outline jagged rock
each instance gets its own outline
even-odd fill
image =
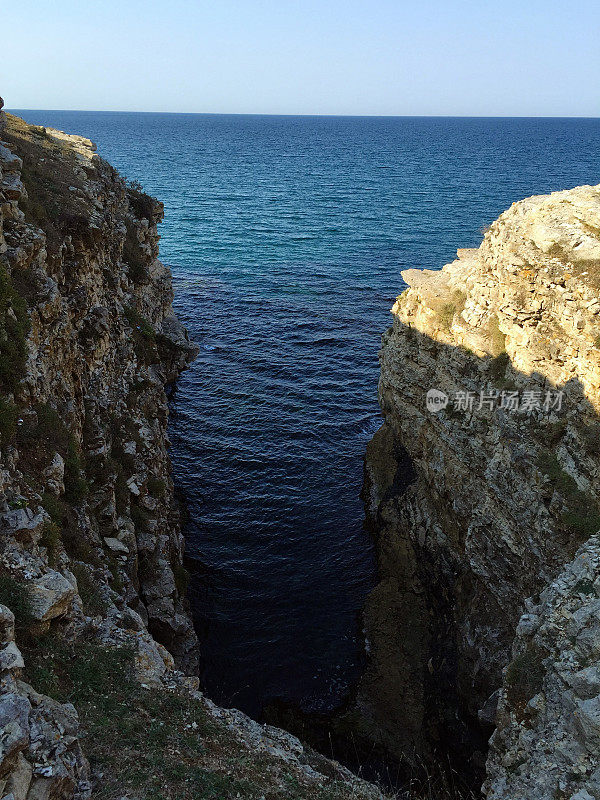
[[[27,800],[28,792],[32,780],[33,770],[30,764],[20,752],[16,764],[9,776],[5,787],[5,791],[13,796],[15,800]]]
[[[0,604],[0,641],[3,643],[9,643],[14,641],[15,623],[14,614],[7,606]]]
[[[114,552],[127,554],[129,552],[129,548],[122,542],[119,539],[111,537],[104,537],[104,541],[107,547]]]
[[[28,507],[7,511],[0,515],[0,529],[5,535],[16,538],[29,543],[37,542],[41,534],[42,528],[45,522],[44,516],[40,513],[36,514]]]
[[[46,622],[67,613],[75,595],[75,587],[62,575],[54,570],[50,570],[39,578],[31,582],[29,586],[31,602],[31,612],[35,619],[41,622]]]
[[[10,575],[19,607],[19,631],[25,622],[28,598],[36,621],[30,634],[50,629],[58,647],[118,649],[117,661],[134,653],[128,666],[145,688],[142,693],[153,701],[174,695],[175,706],[198,702],[197,642],[185,600],[174,579],[173,568],[182,564],[183,542],[170,474],[165,383],[174,381],[197,351],[173,313],[170,271],[158,260],[158,222],[162,219],[163,205],[125,182],[85,138],[27,124],[1,112],[0,179],[0,249],[3,286],[13,279],[17,291],[26,284],[30,333],[22,343],[28,357],[17,365],[16,386],[1,394],[13,397],[18,410],[17,431],[0,453],[2,573]],[[0,606],[0,748],[0,792],[15,800],[87,800],[91,794],[90,770],[80,744],[93,749],[99,742],[81,734],[75,707],[44,696],[18,678],[23,661],[14,638],[14,618],[10,610]],[[262,728],[238,712],[230,715],[206,704],[207,730],[230,749],[224,757],[200,763],[220,781],[235,763],[262,771],[265,797],[292,781],[316,796],[340,785],[358,800],[381,800],[381,792],[332,762],[314,754],[283,731]],[[54,214],[40,214],[42,230],[23,211],[44,206],[49,189],[61,211],[61,224],[53,224]],[[120,706],[128,724],[147,725],[147,709]],[[0,303],[0,327],[18,318],[20,304]],[[121,786],[130,785],[129,776],[96,773],[99,795],[110,776]],[[92,677],[97,707],[108,700]],[[174,740],[192,733],[170,727]],[[101,748],[119,747],[108,734]],[[23,160],[37,167],[21,176]],[[203,759],[204,735],[194,757]],[[98,650],[99,672],[106,654]],[[52,677],[53,659],[49,651],[48,672]],[[121,770],[121,751],[113,753]],[[150,763],[140,751],[140,765]],[[171,719],[154,720],[168,727]]]
[[[597,652],[600,647],[600,630],[598,626],[599,594],[593,585],[600,575],[600,537],[595,535],[578,551],[575,558],[540,596],[538,604],[528,600],[527,624],[518,627],[510,663],[505,671],[499,706],[497,728],[491,740],[488,762],[488,776],[484,789],[489,800],[553,800],[558,796],[583,798],[600,796],[600,688],[597,665],[587,663],[590,652]]]
[[[65,490],[64,483],[65,461],[59,453],[55,453],[48,467],[44,470],[43,475],[46,482],[46,490],[57,496],[63,495]]]
[[[0,695],[0,777],[4,776],[13,766],[13,762],[18,752],[26,748],[29,743],[29,715],[32,707],[27,699],[13,692]]]
[[[15,642],[11,641],[4,645],[0,650],[0,672],[10,670],[22,669],[24,667],[24,663],[22,655]]]
[[[479,249],[458,250],[458,259],[439,271],[406,271],[403,275],[408,287],[392,308],[393,325],[382,337],[379,395],[385,423],[367,448],[365,496],[376,541],[381,581],[366,604],[365,627],[371,650],[369,664],[355,702],[360,734],[384,744],[397,756],[430,755],[440,739],[449,743],[453,756],[465,765],[474,750],[483,750],[493,715],[489,700],[500,688],[515,636],[524,636],[546,624],[538,608],[525,608],[526,598],[537,596],[570,562],[576,549],[600,528],[600,458],[597,447],[600,414],[600,322],[599,318],[600,260],[600,187],[583,187],[517,202],[490,226]],[[600,620],[590,604],[571,624],[578,650],[593,663],[599,655]],[[591,672],[569,677],[582,691],[579,725],[592,742],[596,723],[595,675]],[[548,699],[535,695],[527,712],[533,720]],[[516,800],[516,796],[499,785],[493,797]],[[504,766],[518,774],[525,770],[514,760]],[[502,701],[498,711],[498,727],[505,725]],[[531,759],[531,741],[518,758]]]

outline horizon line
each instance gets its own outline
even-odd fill
[[[1,109],[9,113],[30,111],[39,112],[47,111],[52,112],[124,114],[152,114],[175,115],[210,116],[256,116],[322,118],[334,118],[415,119],[554,119],[564,119],[595,120],[600,119],[600,115],[595,116],[583,115],[558,115],[536,114],[532,115],[518,114],[514,115],[472,114],[361,114],[329,113],[290,113],[268,112],[214,112],[180,111],[129,110],[115,109],[35,108],[5,108]]]

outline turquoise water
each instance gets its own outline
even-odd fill
[[[202,349],[198,360],[181,379],[173,397],[170,431],[176,477],[187,498],[190,518],[186,531],[192,580],[190,596],[202,649],[203,683],[213,698],[259,715],[264,704],[277,697],[323,711],[338,702],[360,669],[362,654],[357,615],[375,577],[372,547],[362,527],[363,513],[359,497],[365,444],[380,422],[376,396],[379,337],[390,321],[389,308],[403,286],[399,270],[410,267],[439,267],[453,258],[457,247],[477,246],[481,229],[513,202],[530,194],[600,182],[600,120],[551,119],[335,118],[141,114],[20,111],[28,121],[90,136],[108,160],[166,203],[160,252],[174,273],[177,311]]]

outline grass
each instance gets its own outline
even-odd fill
[[[85,732],[84,747],[93,767],[103,777],[95,791],[98,800],[115,800],[128,793],[142,800],[222,800],[251,797],[258,799],[265,792],[248,777],[239,773],[250,771],[242,759],[249,754],[242,748],[234,749],[227,730],[218,727],[207,714],[201,702],[186,694],[142,688],[134,676],[133,667],[134,652],[126,647],[109,647],[93,642],[68,642],[54,634],[38,638],[26,651],[27,678],[38,690],[62,702],[68,701],[75,705]]]
[[[21,453],[21,462],[31,476],[40,475],[54,453],[58,452],[64,460],[65,501],[74,506],[82,504],[89,489],[84,473],[78,443],[57,411],[48,404],[39,404],[34,407],[35,413],[18,428],[17,439]]]

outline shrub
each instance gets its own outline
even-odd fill
[[[545,671],[543,661],[545,656],[539,647],[530,644],[524,652],[516,656],[506,669],[505,678],[508,701],[515,711],[518,719],[523,720],[525,706],[542,688]]]
[[[147,487],[149,494],[156,498],[162,497],[166,490],[166,482],[162,479],[155,476],[151,476],[148,480]]]
[[[490,317],[488,325],[488,330],[491,342],[491,351],[493,356],[498,356],[505,351],[506,335],[500,330],[498,316],[495,314]]]
[[[510,363],[510,358],[506,352],[501,352],[491,360],[489,368],[490,376],[494,381],[502,381],[505,377],[507,368]]]
[[[576,535],[578,539],[586,539],[600,530],[600,515],[596,501],[580,489],[574,479],[561,467],[555,454],[548,452],[542,452],[538,459],[538,465],[551,481],[554,487],[564,499],[567,507],[561,516],[561,521],[563,525]]]
[[[15,627],[18,634],[27,633],[34,622],[34,618],[31,612],[31,604],[29,590],[25,584],[19,582],[6,574],[0,577],[0,603],[7,606],[13,612],[15,619]]]
[[[176,587],[180,596],[184,596],[186,594],[190,580],[190,572],[181,564],[175,564],[172,568]]]
[[[0,446],[4,446],[12,440],[16,433],[19,414],[17,406],[3,397],[0,397]]]
[[[451,327],[456,311],[456,307],[453,303],[448,303],[443,305],[438,314],[441,324],[445,331],[449,331]]]
[[[72,565],[72,571],[77,580],[78,591],[83,603],[84,611],[91,616],[101,615],[105,613],[107,609],[107,603],[99,592],[97,582],[94,576],[93,572],[87,564],[77,563]]]
[[[145,218],[150,221],[152,219],[156,202],[152,197],[143,192],[141,184],[135,180],[128,183],[128,197],[131,209],[139,219]]]
[[[27,346],[26,339],[30,329],[30,321],[27,310],[27,304],[25,300],[15,289],[12,281],[4,265],[0,261],[0,388],[5,392],[14,392],[19,382],[24,375],[27,356]]]
[[[81,460],[75,440],[71,438],[68,445],[65,460],[64,480],[65,488],[65,499],[73,505],[80,505],[88,494],[89,488],[82,469]]]
[[[135,283],[139,283],[148,279],[149,275],[147,265],[147,260],[142,251],[137,235],[135,226],[129,222],[126,224],[127,230],[123,248],[123,259],[129,266],[128,274],[130,279]]]
[[[145,510],[137,504],[132,504],[130,513],[136,529],[143,532],[147,527],[150,520],[150,516],[146,510]]]
[[[41,538],[39,544],[45,547],[48,553],[48,558],[50,565],[55,564],[62,545],[61,527],[55,522],[51,521],[44,524]]]
[[[126,318],[133,330],[133,341],[135,353],[141,362],[147,364],[155,363],[158,359],[158,354],[156,346],[156,333],[149,321],[145,318],[132,306],[127,306],[124,311]]]

